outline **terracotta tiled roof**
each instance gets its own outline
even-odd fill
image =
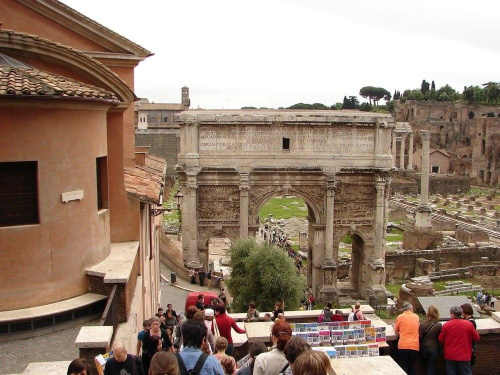
[[[109,34],[134,47],[138,50],[141,51],[144,56],[149,56],[153,54],[150,51],[143,47],[135,43],[121,35],[110,29],[95,21],[81,13],[61,2],[62,1],[53,0],[54,5],[58,5],[62,8],[66,9],[67,11],[72,13],[76,16],[82,19],[86,22],[100,29],[106,33]]]
[[[96,87],[79,82],[65,77],[42,71],[29,67],[25,68],[21,67],[0,66],[0,96],[48,96],[64,98],[75,97],[108,102],[118,104],[118,100],[114,94],[101,88]]]
[[[157,158],[146,157],[145,166],[137,166],[133,168],[125,168],[124,172],[125,184],[125,188],[128,193],[134,195],[140,200],[145,202],[159,204],[160,202],[160,197],[163,193],[164,182],[166,167],[166,163],[163,159]]]
[[[114,79],[118,80],[123,86],[125,86],[132,96],[137,99],[134,93],[123,79],[110,69],[100,62],[94,59],[88,55],[80,51],[64,45],[40,37],[35,35],[3,29],[4,30],[0,30],[0,40],[4,39],[8,40],[15,36],[22,39],[26,38],[52,47],[62,49],[74,55],[77,55],[79,59],[83,59],[96,66],[100,69],[106,71],[107,74],[112,75]]]
[[[183,104],[179,103],[140,103],[136,105],[136,110],[140,110],[138,111],[145,110],[178,110],[182,111],[187,109]]]

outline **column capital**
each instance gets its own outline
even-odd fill
[[[410,139],[413,139],[414,135],[414,134],[412,131],[410,134],[409,132]]]
[[[421,130],[418,132],[420,132],[422,139],[423,139],[427,141],[431,140],[430,139],[431,132],[428,130]]]
[[[375,182],[375,187],[378,193],[379,191],[383,192],[386,187],[387,181],[387,179],[382,177],[379,177]]]

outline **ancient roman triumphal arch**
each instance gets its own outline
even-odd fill
[[[254,236],[259,227],[258,213],[263,204],[272,196],[291,195],[303,198],[307,204],[309,225],[308,280],[316,297],[322,300],[334,300],[338,298],[337,281],[338,248],[340,240],[347,234],[353,235],[351,282],[364,299],[373,295],[380,302],[386,302],[384,283],[384,249],[388,204],[389,172],[393,163],[391,153],[391,133],[394,123],[390,115],[356,112],[326,111],[316,112],[266,111],[187,111],[177,116],[180,127],[180,151],[177,169],[184,199],[182,205],[182,241],[184,260],[188,266],[201,265],[206,269],[208,262],[208,242],[211,236],[223,236],[232,239]]]

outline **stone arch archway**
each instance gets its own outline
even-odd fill
[[[318,114],[291,112],[234,112],[186,111],[179,118],[181,144],[177,170],[184,198],[182,205],[182,241],[185,261],[201,259],[207,247],[207,243],[211,235],[227,235],[231,238],[248,237],[259,229],[258,211],[272,196],[293,195],[305,200],[309,212],[308,238],[309,257],[308,266],[308,279],[316,298],[325,301],[336,301],[336,277],[338,258],[334,238],[339,233],[352,230],[355,236],[358,266],[356,281],[361,297],[367,297],[367,289],[377,283],[377,301],[385,302],[386,296],[382,277],[384,273],[383,244],[389,185],[393,159],[390,151],[391,131],[394,126],[391,116],[372,114],[357,116],[335,112]],[[283,139],[288,139],[287,148],[283,147]]]
[[[273,197],[287,195],[299,197],[305,201],[311,221],[316,224],[321,224],[321,220],[323,215],[324,193],[321,197],[321,190],[325,190],[325,187],[305,186],[292,186],[287,187],[273,185],[269,186],[262,186],[250,187],[249,196],[249,224],[258,224],[259,218],[258,214],[261,208]],[[315,197],[306,193],[307,189],[315,192]]]

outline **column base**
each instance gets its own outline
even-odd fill
[[[187,266],[188,268],[199,269],[203,268],[203,264],[204,263],[200,262],[199,258],[190,258],[187,262]]]
[[[339,299],[339,295],[336,287],[334,286],[324,286],[320,291],[320,301],[324,302],[325,303],[331,302],[335,304],[338,303]]]
[[[428,231],[432,230],[432,219],[431,221],[432,210],[430,206],[426,205],[421,205],[417,208],[415,218],[415,229],[419,231]]]
[[[387,292],[384,286],[382,285],[373,285],[369,287],[367,287],[367,291],[366,295],[369,302],[373,303],[378,306],[387,304]]]

